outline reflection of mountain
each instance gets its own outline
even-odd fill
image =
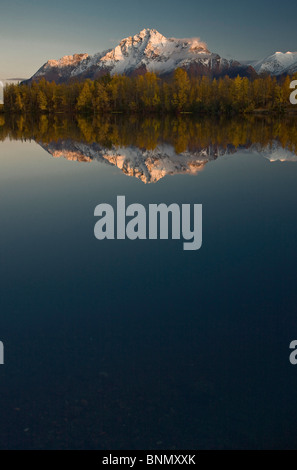
[[[250,147],[250,151],[254,153],[260,153],[263,157],[271,162],[297,162],[297,157],[296,153],[287,148],[282,147],[282,145],[278,141],[274,140],[270,144],[263,146],[259,144],[254,144]]]
[[[164,143],[160,144],[153,150],[142,149],[135,146],[113,146],[110,148],[106,148],[96,143],[89,144],[69,139],[47,144],[39,143],[43,148],[56,158],[63,157],[69,160],[83,162],[90,162],[96,160],[117,166],[124,174],[138,178],[145,183],[151,183],[156,182],[167,175],[184,174],[195,174],[203,169],[207,162],[214,160],[219,156],[234,153],[242,149],[249,148],[249,151],[260,153],[266,158],[271,161],[297,161],[297,156],[292,152],[283,148],[277,141],[273,141],[271,144],[263,146],[256,144],[241,146],[236,149],[231,145],[224,148],[218,145],[209,145],[206,147],[194,150],[177,153],[172,145]]]
[[[297,123],[294,116],[286,116],[279,118],[264,116],[225,117],[211,116],[178,116],[168,115],[161,117],[157,116],[123,115],[90,116],[42,115],[37,118],[30,116],[12,116],[1,115],[0,120],[0,139],[28,140],[33,139],[54,157],[63,157],[69,160],[84,162],[99,161],[118,167],[123,173],[137,178],[146,183],[158,181],[167,175],[184,174],[195,174],[203,169],[206,163],[219,157],[247,149],[248,153],[259,153],[269,161],[297,161]]]
[[[168,144],[161,144],[152,150],[141,149],[133,146],[127,147],[122,147],[112,146],[111,150],[95,143],[90,144],[69,140],[62,140],[58,142],[52,142],[48,145],[39,143],[41,146],[56,158],[60,157],[81,162],[89,162],[93,160],[101,161],[118,167],[123,173],[138,178],[145,183],[149,183],[156,182],[167,175],[180,174],[195,174],[203,169],[204,166],[208,161],[213,160],[219,155],[219,150],[217,146],[207,148],[194,152],[187,151],[177,154],[172,146]]]

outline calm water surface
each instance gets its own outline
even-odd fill
[[[0,119],[0,273],[1,287],[0,339],[5,345],[5,365],[0,366],[0,447],[12,449],[126,449],[297,448],[296,405],[297,369],[289,363],[289,343],[297,337],[296,307],[297,241],[297,126],[294,119],[253,118],[245,121],[183,118],[145,119],[119,117],[71,120],[61,117],[53,119],[43,116],[37,123],[28,118]],[[203,203],[203,247],[197,251],[183,251],[181,241],[149,240],[97,240],[94,236],[94,207],[104,201],[115,206],[117,195],[125,195],[127,203]]]

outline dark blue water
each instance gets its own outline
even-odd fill
[[[5,365],[0,365],[0,447],[8,449],[128,449],[297,448],[296,407],[297,368],[289,363],[289,343],[297,337],[296,311],[297,241],[297,163],[293,161],[270,161],[260,153],[244,150],[209,161],[196,175],[182,174],[167,175],[152,184],[144,184],[139,178],[127,175],[117,167],[97,162],[81,163],[53,157],[36,143],[7,140],[0,144],[0,263],[1,293],[0,338],[5,348]],[[199,251],[183,251],[181,240],[97,240],[94,236],[94,207],[104,201],[115,206],[117,195],[125,195],[128,203],[203,203],[203,245]]]

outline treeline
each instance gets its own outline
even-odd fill
[[[244,77],[212,79],[206,76],[195,78],[190,78],[185,70],[177,69],[172,80],[163,80],[153,73],[147,73],[141,76],[133,77],[118,75],[112,77],[106,76],[94,81],[89,80],[58,85],[54,82],[48,82],[44,79],[29,85],[7,85],[4,91],[4,111],[8,113],[82,113],[95,114],[115,112],[144,113],[168,113],[173,112],[208,113],[219,114],[252,113],[257,111],[272,112],[284,112],[289,109],[294,109],[289,100],[291,90],[289,86],[294,77],[287,76],[280,81],[270,76],[260,77],[253,80]]]
[[[270,116],[261,117],[256,115],[240,116],[230,119],[223,115],[215,117],[190,116],[180,115],[175,116],[167,115],[162,118],[150,115],[143,118],[133,114],[128,116],[114,114],[89,116],[77,115],[68,117],[63,114],[33,116],[21,114],[0,116],[0,141],[8,138],[20,140],[34,140],[43,144],[48,144],[55,141],[70,140],[91,144],[96,143],[106,148],[131,146],[152,151],[162,142],[173,146],[177,154],[186,151],[195,152],[210,146],[219,146],[221,150],[226,149],[248,148],[252,145],[257,145],[268,148],[277,141],[284,148],[297,153],[297,120],[291,116],[276,117]]]

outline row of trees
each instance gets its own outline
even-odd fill
[[[206,76],[195,78],[190,78],[185,70],[177,69],[172,80],[161,80],[155,73],[147,73],[141,76],[133,77],[118,75],[112,77],[106,76],[94,81],[89,80],[58,85],[54,82],[48,82],[43,79],[37,83],[7,86],[4,93],[4,112],[23,113],[91,113],[126,112],[165,112],[222,113],[246,113],[262,110],[270,112],[283,112],[289,108],[293,108],[289,101],[290,89],[289,84],[295,77],[286,77],[280,81],[270,76],[262,77],[251,80],[244,77],[212,79]]]

